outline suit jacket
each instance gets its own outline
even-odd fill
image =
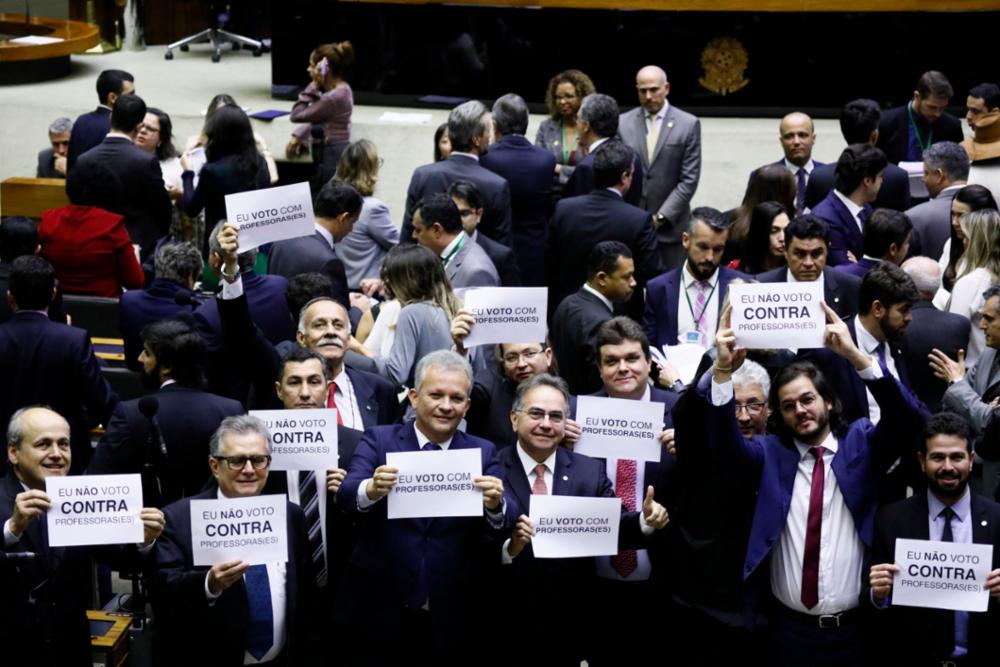
[[[119,298],[119,329],[123,337],[125,354],[125,363],[130,369],[138,371],[142,367],[138,362],[138,356],[142,350],[142,342],[140,334],[144,326],[161,320],[174,318],[181,312],[193,313],[192,307],[197,308],[202,302],[200,297],[185,286],[166,279],[156,278],[144,290],[129,290]],[[194,305],[183,305],[177,302],[178,298]]]
[[[241,273],[246,300],[252,320],[273,344],[294,338],[296,324],[292,321],[284,295],[289,283],[285,277],[273,275],[262,276],[252,272]],[[216,297],[208,300],[197,309],[194,315],[199,331],[205,338],[209,353],[220,348],[222,344],[221,335],[221,323],[218,304],[220,299]]]
[[[54,163],[54,150],[50,147],[41,150],[38,154],[36,170],[36,178],[58,178],[65,179],[65,175],[61,174],[55,170]]]
[[[479,226],[479,232],[507,246],[511,246],[511,190],[506,180],[483,166],[471,156],[452,154],[448,159],[419,167],[414,171],[407,191],[406,208],[400,234],[403,240],[412,238],[412,216],[418,202],[426,196],[438,193],[446,193],[451,184],[457,181],[467,181],[473,183],[479,190],[483,202],[484,214]]]
[[[597,243],[608,240],[617,240],[627,245],[633,253],[637,286],[633,297],[638,311],[636,318],[641,313],[642,291],[647,282],[663,271],[656,243],[656,237],[649,213],[624,201],[619,195],[602,188],[585,195],[563,199],[557,204],[546,243],[546,266],[549,276],[549,304],[551,310],[584,283],[586,258]]]
[[[995,370],[997,350],[987,346],[974,367],[966,372],[963,380],[950,384],[945,392],[942,401],[943,408],[954,412],[965,419],[976,436],[976,452],[990,460],[1000,459],[1000,446],[995,440],[989,441],[981,436],[986,428],[995,420],[989,402],[1000,394],[1000,370]]]
[[[948,660],[951,652],[947,647],[954,638],[954,617],[952,612],[927,608],[890,606],[873,614],[880,635],[887,637],[914,637],[912,641],[890,641],[882,646],[891,655],[890,662],[897,664],[932,664],[936,661]],[[920,494],[881,508],[875,518],[874,541],[868,565],[895,562],[895,543],[898,538],[929,540],[929,512],[927,495]],[[963,664],[978,665],[993,665],[993,638],[1000,619],[1000,602],[990,597],[987,612],[969,613],[967,644],[968,655]],[[973,493],[971,497],[971,524],[973,543],[993,545],[993,565],[1000,563],[1000,505],[985,497]],[[870,606],[870,589],[867,585],[870,566],[863,569],[864,588],[861,604]]]
[[[857,300],[861,281],[856,276],[840,271],[836,271],[828,266],[823,269],[824,285],[824,301],[844,320],[857,314]],[[760,283],[788,282],[788,267],[784,266],[755,276]]]
[[[205,225],[205,237],[201,241],[203,256],[208,257],[209,235],[216,224],[227,217],[225,205],[225,195],[266,188],[270,186],[270,177],[267,165],[263,158],[258,153],[256,165],[249,167],[243,165],[238,156],[232,155],[205,164],[198,175],[198,186],[194,185],[194,172],[189,170],[182,173],[183,188],[182,211],[191,218],[204,211]]]
[[[279,241],[272,245],[268,265],[268,273],[290,279],[303,273],[316,272],[326,273],[334,282],[335,293],[347,299],[348,289],[346,271],[342,262],[337,255],[336,246],[331,246],[319,231],[315,231],[312,235]]]
[[[111,111],[110,107],[100,105],[93,111],[78,116],[73,125],[68,148],[67,163],[67,173],[74,168],[79,157],[102,142],[110,130],[110,121]]]
[[[759,172],[764,167],[759,167],[751,172],[749,176],[746,190],[743,198],[745,201],[750,192],[750,189]],[[778,166],[787,167],[784,157],[766,166]],[[813,159],[813,170],[827,166],[827,164]],[[807,175],[806,183],[808,189],[808,183],[812,175],[811,173]]]
[[[466,432],[492,442],[498,451],[516,444],[517,437],[512,428],[510,417],[516,386],[494,364],[481,369],[475,373],[473,387],[470,395],[471,405],[466,417]]]
[[[506,287],[521,286],[522,281],[514,250],[483,235],[477,233],[474,240],[485,252],[493,264],[499,279],[499,284]]]
[[[888,109],[882,113],[879,124],[879,133],[876,146],[885,152],[890,163],[896,164],[907,160],[909,141],[910,123],[907,111],[908,104]],[[931,144],[943,141],[962,142],[964,138],[960,120],[947,113],[943,114],[932,126]],[[915,114],[922,133],[926,133],[926,123],[919,114]],[[922,158],[916,157],[917,162]]]
[[[863,255],[863,233],[855,218],[839,198],[831,191],[821,202],[812,208],[812,213],[826,222],[829,228],[828,265],[833,266],[849,263],[847,252],[852,252],[857,259]],[[863,220],[867,220],[873,210],[872,206],[866,204],[860,214]]]
[[[43,312],[21,311],[0,327],[0,375],[4,380],[0,385],[0,423],[6,424],[18,408],[35,405],[46,405],[64,417],[70,424],[72,432],[72,472],[84,470],[92,455],[88,431],[92,426],[107,422],[119,399],[103,376],[87,334],[84,330],[50,321]],[[3,470],[8,466],[4,457]]]
[[[175,383],[162,387],[153,394],[159,405],[155,418],[167,454],[163,455],[149,419],[139,409],[140,398],[121,402],[116,407],[87,469],[87,474],[109,474],[142,473],[145,463],[151,463],[160,486],[158,494],[151,475],[145,482],[146,506],[162,507],[179,499],[197,494],[203,489],[210,476],[206,463],[209,455],[209,440],[224,418],[245,413],[244,407],[239,402]]]
[[[52,321],[65,324],[66,320],[65,309],[62,297],[62,292],[57,279],[56,284],[56,294],[48,309],[48,316]],[[6,295],[8,289],[10,276],[11,264],[6,262],[0,261],[0,295]],[[5,297],[0,300],[0,325],[10,319],[13,313]]]
[[[605,142],[579,160],[573,170],[568,179],[565,191],[566,196],[581,196],[594,191],[594,163],[596,155],[604,147]],[[633,166],[634,171],[632,181],[629,189],[624,196],[625,201],[635,206],[641,206],[644,181],[643,177],[644,169],[641,159],[637,154]]]
[[[217,499],[218,488],[211,488],[197,495],[182,499],[164,508],[166,526],[151,555],[150,592],[158,623],[157,642],[154,654],[162,666],[189,663],[195,665],[242,665],[245,651],[244,637],[249,613],[245,584],[242,578],[227,589],[210,605],[207,600],[205,590],[208,567],[193,565],[190,507],[191,500]],[[315,577],[309,551],[302,510],[297,506],[287,502],[288,559],[285,572],[286,613],[285,617],[286,643],[281,654],[290,665],[299,665],[310,652],[302,644],[315,609],[314,597]],[[196,655],[190,655],[190,646],[199,646]]]
[[[661,275],[650,281],[647,286],[645,310],[643,318],[643,327],[651,345],[659,348],[665,345],[678,345],[678,312],[681,305],[679,297],[684,265]],[[718,294],[718,318],[721,319],[722,306],[725,299],[730,281],[736,278],[748,280],[749,276],[720,265],[719,270],[717,290]]]
[[[79,157],[75,168],[86,169],[98,164],[111,170],[119,180],[122,188],[122,199],[112,212],[125,216],[125,225],[133,242],[141,246],[143,258],[152,252],[157,241],[168,233],[172,215],[172,205],[165,188],[159,161],[155,156],[137,147],[127,138],[116,136],[105,138],[102,142]]]
[[[881,263],[881,260],[873,260],[859,256],[856,262],[849,262],[835,266],[836,270],[853,275],[863,280],[864,276],[868,271]]]
[[[906,211],[910,206],[910,200],[909,177],[907,172],[893,164],[889,164],[883,173],[883,181],[873,205],[874,208],[887,208],[900,211]],[[836,163],[815,169],[809,178],[806,192],[805,205],[813,210],[834,189]]]
[[[643,183],[641,207],[653,214],[662,213],[667,219],[656,233],[660,243],[680,243],[682,233],[686,230],[691,211],[690,204],[698,185],[701,167],[701,145],[700,122],[696,117],[670,104],[662,124],[653,156],[647,155],[646,142],[647,131],[644,108],[637,107],[620,116],[619,129],[623,141],[633,148],[639,156],[645,173]]]
[[[912,320],[906,329],[904,355],[910,378],[912,390],[932,413],[941,410],[943,395],[948,387],[946,382],[935,377],[928,364],[928,356],[931,350],[937,348],[953,359],[957,359],[958,350],[966,348],[969,338],[971,325],[968,319],[960,315],[937,310],[930,301],[922,300],[913,304],[912,312]]]
[[[950,238],[951,228],[951,205],[955,195],[962,186],[956,186],[942,191],[935,198],[917,205],[907,210],[906,214],[914,227],[910,238],[909,257],[922,255],[936,259],[941,256],[945,242]]]
[[[511,221],[512,247],[521,279],[527,286],[543,286],[545,282],[543,247],[546,227],[552,211],[553,177],[556,159],[550,151],[534,146],[524,136],[507,135],[491,147],[487,154],[481,157],[481,165],[502,177],[509,183],[511,195]],[[503,271],[498,267],[503,285],[508,284]]]
[[[551,320],[550,333],[552,347],[562,377],[567,381],[571,395],[589,394],[599,390],[602,385],[597,366],[596,332],[599,326],[614,316],[604,303],[585,289],[581,288],[575,293],[565,298],[556,310]]]
[[[496,286],[500,286],[500,279],[494,264],[482,246],[466,237],[462,244],[449,261],[445,267],[445,271],[450,283],[453,288]]]

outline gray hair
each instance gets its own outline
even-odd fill
[[[923,154],[923,158],[926,168],[930,171],[941,170],[950,181],[964,181],[968,179],[970,171],[970,160],[967,152],[957,142],[943,141],[931,145]]]
[[[740,367],[732,375],[732,382],[734,386],[744,386],[756,384],[762,388],[765,402],[769,394],[771,382],[768,374],[764,368],[759,364],[747,358]]]
[[[524,100],[518,95],[511,93],[497,99],[492,108],[493,119],[499,132],[505,135],[524,135],[527,130],[529,118],[528,108]]]
[[[59,117],[50,124],[48,128],[48,133],[51,135],[72,132],[73,122],[70,118],[64,117]]]
[[[455,107],[450,113],[448,119],[448,135],[454,151],[467,152],[472,145],[472,140],[482,132],[482,117],[489,112],[484,104],[476,100],[472,100]]]
[[[618,133],[619,115],[619,108],[615,99],[607,95],[596,93],[584,97],[577,115],[590,124],[592,131],[600,137],[613,137]]]
[[[191,242],[174,242],[163,244],[158,250],[155,257],[155,276],[159,278],[180,283],[184,283],[190,278],[197,280],[201,274],[203,267],[203,260],[200,251]]]
[[[922,296],[931,297],[936,294],[941,285],[942,279],[942,273],[940,265],[930,257],[917,256],[907,260],[901,265],[901,269],[909,276]]]
[[[6,435],[7,443],[19,448],[25,436],[24,415],[31,410],[42,409],[47,410],[57,415],[69,426],[67,421],[60,415],[47,405],[41,404],[37,404],[21,408],[15,411],[9,420]]]
[[[237,257],[238,268],[241,273],[250,271],[255,267],[257,256],[257,249],[253,249],[244,252],[240,252]],[[221,246],[218,240],[218,236],[222,228],[227,221],[224,219],[219,221],[213,228],[210,234],[209,241],[209,252],[221,256]]]
[[[328,296],[319,296],[310,300],[305,304],[302,307],[299,312],[298,326],[297,331],[300,333],[305,334],[307,325],[306,317],[306,313],[309,308],[316,303],[323,301],[329,301],[339,306],[344,307],[341,303],[332,297]],[[347,312],[346,308],[343,309]]]
[[[224,419],[211,437],[209,445],[209,455],[220,457],[224,438],[230,434],[239,435],[256,434],[265,440],[268,455],[271,453],[271,435],[264,422],[260,418],[250,415],[235,415]]]
[[[414,374],[414,388],[419,390],[428,371],[432,368],[447,372],[461,372],[467,375],[470,393],[473,381],[473,373],[470,363],[463,357],[452,350],[439,350],[430,353],[421,358],[416,366]]]
[[[529,392],[537,387],[549,387],[558,391],[562,394],[567,411],[569,409],[570,395],[567,383],[562,378],[551,375],[547,373],[543,373],[531,377],[524,381],[517,387],[512,407],[513,412],[519,412],[523,406],[524,398]]]

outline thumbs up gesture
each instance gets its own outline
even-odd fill
[[[666,508],[654,500],[654,487],[649,485],[642,506],[643,516],[647,524],[658,530],[664,528],[669,522],[669,516]]]

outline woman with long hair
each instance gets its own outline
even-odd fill
[[[794,205],[796,186],[795,177],[782,165],[767,165],[757,171],[750,182],[741,206],[732,212],[731,223],[723,261],[726,262],[743,257],[746,246],[753,210],[759,203],[767,201],[779,202],[787,211],[795,211]]]
[[[965,249],[962,260],[962,271],[954,285],[948,307],[950,312],[962,315],[970,320],[972,328],[966,354],[966,367],[972,367],[985,349],[985,334],[978,326],[984,301],[982,295],[987,288],[1000,281],[1000,213],[995,209],[983,209],[963,214],[959,220],[962,235],[965,240]]]
[[[748,234],[742,258],[731,263],[730,267],[751,275],[755,275],[785,265],[784,231],[790,221],[787,210],[783,204],[775,201],[765,201],[754,206],[751,213]]]
[[[434,134],[434,162],[439,162],[448,158],[452,151],[450,140],[448,133],[448,126],[446,122],[439,125]]]
[[[225,106],[240,106],[232,96],[225,93],[214,95],[210,101],[204,113],[204,120],[200,134],[188,136],[182,156],[186,156],[193,170],[198,173],[205,160],[204,152],[207,141],[207,129],[217,110]],[[266,163],[271,184],[277,183],[279,178],[276,163],[272,154],[262,136],[253,131],[254,141],[258,152]]]
[[[170,116],[159,108],[148,107],[144,121],[140,126],[134,142],[137,147],[156,155],[160,162],[164,183],[173,205],[170,235],[177,240],[202,237],[203,229],[195,224],[196,219],[191,221],[192,227],[185,232],[184,220],[178,205],[183,195],[182,167],[178,151],[173,143],[172,124]]]
[[[989,189],[981,185],[976,184],[965,186],[957,192],[952,200],[950,237],[945,243],[939,263],[943,268],[942,287],[945,292],[950,292],[958,276],[962,272],[962,258],[965,248],[965,240],[961,229],[960,218],[965,214],[970,212],[988,209],[997,210],[997,202]]]
[[[551,78],[548,84],[545,100],[549,115],[541,124],[536,134],[535,145],[550,151],[556,158],[555,177],[560,187],[566,184],[576,165],[583,156],[577,146],[578,133],[576,123],[576,117],[584,97],[596,92],[594,84],[587,75],[577,69],[570,69],[562,72]]]

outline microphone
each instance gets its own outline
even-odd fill
[[[150,439],[151,444],[158,448],[163,457],[166,459],[168,455],[167,449],[160,430],[156,416],[158,412],[159,406],[158,400],[153,396],[143,396],[138,403],[138,407],[141,413],[149,420],[151,428]]]

